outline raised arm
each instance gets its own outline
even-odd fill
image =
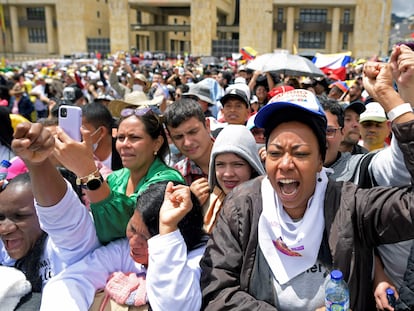
[[[39,123],[20,123],[16,129],[12,143],[12,147],[15,154],[23,160],[29,170],[32,182],[33,194],[38,204],[44,207],[52,206],[59,202],[64,197],[66,190],[66,183],[61,175],[48,157],[53,153],[55,145],[55,140],[50,131],[45,128]]]
[[[149,253],[149,262],[147,274],[147,295],[153,310],[163,310],[167,305],[169,310],[185,311],[196,310],[200,310],[201,302],[200,276],[201,272],[199,262],[204,251],[204,247],[200,247],[188,253],[186,245],[182,235],[178,229],[178,224],[181,220],[192,208],[191,194],[188,186],[180,185],[175,186],[170,182],[167,186],[165,193],[163,204],[160,211],[160,234],[152,238],[148,241]]]
[[[408,73],[404,72],[396,73],[398,70],[395,69],[397,61],[396,61],[399,50],[394,49],[392,56],[392,61],[390,64],[376,63],[367,63],[364,69],[364,86],[370,95],[381,104],[388,115],[394,117],[392,121],[394,125],[407,122],[413,119],[413,115],[409,106],[408,107],[400,93],[395,90],[393,86],[393,80],[399,76],[404,75],[406,81],[408,78]],[[380,151],[373,158],[369,168],[377,183],[383,186],[397,186],[406,185],[410,183],[411,176],[405,166],[403,154],[400,149],[394,135],[390,147]],[[411,70],[411,75],[414,76],[414,70]],[[409,94],[407,89],[404,94]],[[411,54],[414,61],[414,53]]]

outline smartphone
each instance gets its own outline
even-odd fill
[[[58,120],[58,124],[64,131],[68,135],[73,139],[77,141],[81,141],[81,134],[80,129],[82,125],[82,111],[80,107],[67,105],[63,105],[59,107]]]

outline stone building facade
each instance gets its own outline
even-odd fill
[[[317,52],[332,53],[351,51],[354,57],[365,57],[373,55],[386,55],[388,50],[388,42],[391,20],[391,10],[392,0],[294,0],[170,0],[166,1],[142,0],[0,0],[1,36],[0,55],[15,55],[22,54],[59,56],[98,51],[102,53],[114,53],[119,50],[158,51],[173,55],[187,53],[197,56],[209,55],[226,56],[244,46],[251,46],[260,53],[270,52],[276,49],[284,49],[304,55],[313,55]]]

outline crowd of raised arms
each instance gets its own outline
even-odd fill
[[[340,270],[348,287],[350,310],[414,310],[414,194],[411,184],[414,174],[414,51],[404,44],[392,48],[388,62],[372,61],[347,68],[347,77],[342,81],[332,73],[324,76],[289,76],[249,69],[248,65],[203,66],[193,63],[155,61],[149,64],[131,64],[122,59],[61,65],[44,63],[0,72],[0,160],[8,176],[0,182],[0,310],[107,310],[195,311],[200,310],[289,310],[325,311],[325,286],[332,270]],[[82,119],[77,126],[70,116],[73,111]]]

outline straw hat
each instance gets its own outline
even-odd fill
[[[22,86],[18,83],[16,83],[9,92],[10,95],[13,96],[17,95],[18,94],[23,94],[25,91]]]
[[[125,95],[124,100],[113,100],[109,102],[108,107],[109,110],[114,117],[120,117],[121,111],[125,108],[132,107],[137,108],[139,107],[158,106],[163,102],[164,96],[156,96],[153,100],[149,100],[146,95],[143,91],[134,91]]]
[[[133,78],[141,81],[145,83],[145,85],[143,89],[143,90],[146,94],[150,89],[151,87],[151,83],[143,74],[139,73],[138,74],[134,74],[134,76]]]

